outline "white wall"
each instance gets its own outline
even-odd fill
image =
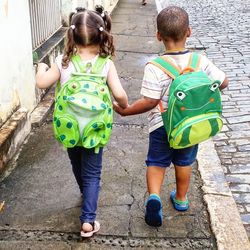
[[[0,61],[0,125],[9,117],[18,106],[26,107],[28,110],[32,110],[36,104],[35,95],[35,87],[32,57],[32,50],[31,37],[29,13],[28,0],[0,0],[0,28],[1,32],[0,47],[0,54],[2,59]]]

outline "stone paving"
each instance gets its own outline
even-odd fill
[[[200,0],[193,1],[189,0],[171,0],[166,2],[170,5],[176,5],[184,7],[190,15],[190,24],[193,29],[193,36],[200,44],[199,46],[204,48],[208,58],[214,61],[214,63],[224,71],[230,80],[230,85],[223,93],[223,113],[225,124],[223,132],[215,138],[216,149],[222,163],[227,180],[236,202],[249,237],[250,237],[250,137],[250,31],[250,1],[232,0],[208,0],[204,1]]]
[[[23,147],[17,161],[12,163],[14,170],[0,184],[0,200],[5,200],[6,206],[0,217],[0,249],[30,249],[34,250],[43,249],[152,249],[160,248],[167,249],[216,249],[215,237],[211,231],[209,216],[203,198],[202,181],[196,165],[194,164],[189,196],[191,203],[189,212],[181,213],[175,211],[171,205],[168,195],[175,185],[173,167],[167,172],[166,179],[162,194],[164,217],[164,222],[162,228],[153,228],[146,225],[144,221],[144,205],[146,197],[145,166],[144,162],[147,151],[148,137],[146,114],[138,116],[122,118],[116,114],[112,138],[104,152],[104,160],[102,176],[102,185],[97,218],[101,223],[101,230],[96,236],[89,240],[79,242],[79,214],[81,198],[74,180],[66,153],[61,146],[53,139],[51,124],[51,117],[49,116],[46,123],[42,126],[33,130],[27,142]],[[135,100],[139,95],[144,66],[149,59],[163,52],[162,44],[157,42],[154,35],[155,27],[156,8],[153,1],[149,1],[146,7],[142,7],[139,2],[131,0],[121,0],[113,14],[113,30],[117,47],[116,61],[117,69],[131,101]]]

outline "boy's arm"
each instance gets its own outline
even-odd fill
[[[224,72],[218,68],[215,64],[204,55],[201,55],[201,68],[210,78],[210,79],[214,80],[218,80],[221,82],[222,82],[219,88],[221,90],[227,87],[229,83],[229,82]]]
[[[219,88],[221,90],[222,90],[228,86],[229,82],[227,77],[225,77],[224,81],[222,83]]]
[[[143,98],[139,99],[132,104],[128,106],[128,107],[124,109],[120,107],[117,103],[114,103],[114,110],[121,115],[124,116],[139,114],[146,112],[152,109],[157,106],[160,100],[158,99],[154,99],[146,97],[141,97]]]

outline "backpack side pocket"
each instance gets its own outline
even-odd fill
[[[54,133],[57,140],[61,143],[67,148],[71,148],[77,145],[78,142],[80,137],[78,122],[77,121],[72,115],[68,114],[61,114],[63,115],[54,116],[53,123]]]
[[[220,132],[222,128],[223,124],[223,122],[219,114],[220,113],[210,113],[208,114],[204,114],[190,118],[187,119],[183,122],[178,125],[171,133],[169,143],[170,141],[170,146],[176,149],[184,148],[189,147],[204,141],[210,138]]]

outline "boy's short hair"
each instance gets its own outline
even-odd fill
[[[157,18],[157,27],[158,31],[164,40],[170,39],[176,41],[180,41],[185,35],[189,26],[189,20],[188,13],[183,9],[179,7],[175,6],[169,6],[161,11],[158,15]]]

